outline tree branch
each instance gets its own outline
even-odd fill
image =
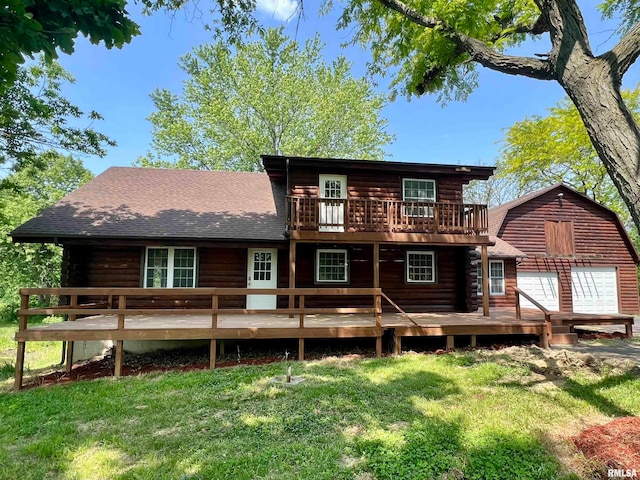
[[[397,12],[415,24],[431,29],[438,28],[442,33],[462,47],[470,56],[472,60],[490,69],[513,75],[520,75],[543,80],[549,80],[553,78],[547,61],[533,58],[505,55],[492,49],[488,45],[481,41],[457,31],[445,22],[437,18],[426,16],[408,6],[400,0],[377,0],[384,6]]]
[[[628,33],[624,35],[615,47],[611,50],[603,55],[603,57],[611,57],[617,68],[618,77],[620,80],[629,68],[637,59],[640,54],[640,23],[637,23]]]

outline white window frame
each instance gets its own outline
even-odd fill
[[[490,296],[502,296],[506,295],[506,278],[505,271],[504,260],[489,260],[489,278]],[[477,291],[478,295],[483,295],[482,290],[482,280],[481,273],[482,265],[479,261],[476,266],[477,270]],[[500,277],[496,277],[492,276],[491,264],[501,264],[502,276]],[[492,280],[501,278],[501,291],[494,292],[492,288]]]
[[[323,284],[328,283],[349,283],[349,269],[348,254],[348,250],[344,249],[316,249],[315,274],[315,282]],[[339,253],[344,255],[344,280],[332,280],[320,279],[320,257],[321,253]]]
[[[433,284],[437,282],[436,275],[436,259],[435,252],[433,251],[416,250],[406,251],[405,260],[406,264],[405,273],[405,279],[407,283],[429,284]],[[411,266],[409,261],[410,255],[423,255],[430,256],[432,264],[431,267],[431,276],[432,280],[416,280],[410,278],[410,270]]]
[[[194,288],[196,285],[197,263],[197,253],[195,247],[167,246],[147,246],[145,249],[145,255],[144,270],[143,274],[144,278],[144,288]],[[159,250],[164,249],[168,250],[167,271],[167,287],[155,287],[147,285],[148,271],[149,266],[148,261],[149,249],[155,249]],[[173,285],[175,265],[174,266],[175,251],[176,249],[181,250],[192,250],[194,259],[192,283],[194,287],[174,287]]]
[[[408,178],[402,178],[402,184],[403,202],[436,202],[437,195],[436,188],[436,181],[432,179]],[[407,191],[406,183],[407,181],[424,182],[431,183],[433,186],[433,198],[407,198],[406,189]],[[406,204],[403,209],[403,215],[411,217],[433,217],[433,209],[428,207],[414,207],[410,209]]]

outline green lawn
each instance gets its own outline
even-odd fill
[[[43,370],[60,363],[62,351],[62,342],[56,342],[48,341],[46,342],[28,342],[26,349],[25,360],[25,372],[29,374]],[[17,343],[13,340],[14,335],[18,328],[17,323],[0,323],[0,387],[9,385],[8,380],[13,378]],[[50,317],[38,322],[31,320],[28,325],[36,325],[40,323],[50,323],[62,321],[60,318]]]
[[[305,382],[292,388],[270,383],[271,378],[284,373],[285,363],[258,367],[240,367],[188,373],[170,373],[82,382],[69,385],[0,394],[0,479],[26,478],[99,479],[103,478],[186,479],[506,479],[549,479],[580,478],[565,467],[577,458],[561,437],[577,433],[584,424],[606,421],[611,416],[640,415],[640,376],[635,372],[593,368],[558,374],[551,361],[549,369],[508,355],[467,354],[407,355],[397,358],[354,360],[326,360],[293,364],[293,374],[304,377]]]

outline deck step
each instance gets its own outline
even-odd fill
[[[559,334],[572,333],[571,330],[571,326],[565,325],[552,325],[552,332],[554,335]]]
[[[550,342],[553,345],[578,345],[578,337],[576,333],[556,333],[554,332],[551,337]]]

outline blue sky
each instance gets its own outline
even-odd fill
[[[109,149],[106,158],[84,157],[85,165],[97,174],[112,165],[128,166],[148,150],[151,138],[151,125],[146,119],[154,109],[149,94],[156,88],[166,88],[179,93],[185,76],[177,64],[179,57],[198,45],[211,41],[211,36],[198,21],[192,21],[181,11],[173,19],[161,12],[148,17],[142,16],[138,5],[130,4],[129,10],[133,18],[141,27],[142,34],[121,50],[92,45],[82,37],[78,39],[76,51],[73,55],[60,57],[61,64],[75,76],[76,84],[66,87],[64,94],[85,111],[96,110],[106,119],[95,124],[96,128],[116,140],[119,146]],[[554,82],[545,82],[495,73],[481,67],[479,88],[464,102],[452,102],[443,108],[432,95],[410,100],[399,97],[385,108],[383,114],[389,121],[389,130],[397,138],[386,150],[389,160],[434,163],[493,164],[499,155],[499,145],[504,129],[530,115],[544,115],[545,110],[563,97],[563,90]],[[299,26],[297,38],[302,41],[318,32],[326,46],[324,54],[328,61],[343,53],[354,63],[354,75],[363,76],[368,53],[357,48],[342,49],[339,45],[348,39],[346,32],[335,30],[335,16],[318,17],[307,3],[307,18]],[[615,40],[612,29],[616,24],[602,22],[591,2],[581,2],[588,26],[593,49],[600,54],[610,48]],[[281,25],[294,0],[260,0],[260,21],[267,26]],[[547,52],[548,48],[545,41],[527,43],[516,52],[528,54]],[[635,67],[627,73],[624,86],[633,87],[638,80],[638,71]],[[296,22],[287,23],[286,32],[292,37],[296,35]]]

